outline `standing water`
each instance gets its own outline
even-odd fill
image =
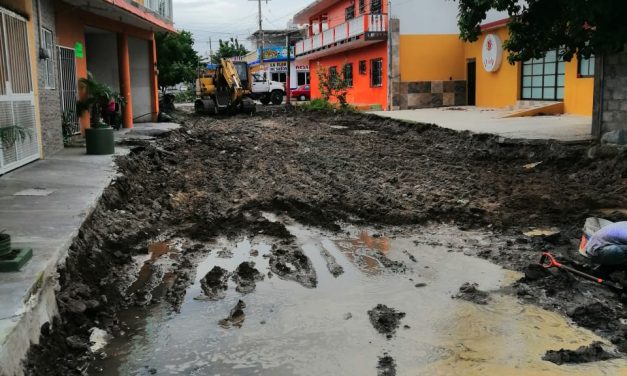
[[[572,349],[602,340],[589,331],[572,326],[561,316],[530,305],[522,305],[513,297],[495,291],[517,279],[516,275],[486,261],[447,251],[444,247],[417,245],[418,236],[391,237],[379,236],[363,229],[349,228],[345,236],[333,235],[302,226],[286,219],[286,226],[313,264],[318,278],[318,287],[309,289],[296,282],[284,280],[275,275],[267,275],[250,294],[237,293],[231,279],[224,299],[215,301],[204,299],[200,281],[215,265],[232,272],[244,261],[252,261],[263,275],[269,272],[268,258],[275,240],[266,237],[246,238],[235,241],[220,238],[211,246],[213,250],[198,266],[194,284],[188,288],[180,312],[175,312],[165,303],[125,312],[120,317],[132,328],[127,335],[113,340],[105,349],[107,357],[91,367],[91,375],[376,375],[378,361],[386,352],[394,359],[398,375],[587,375],[626,375],[627,362],[621,359],[574,366],[558,366],[540,359],[547,350]],[[372,328],[367,312],[380,303],[406,313],[395,336],[389,339]],[[450,298],[464,282],[477,282],[482,290],[494,290],[488,305],[480,305]],[[245,317],[241,327],[219,325],[220,321],[228,316],[239,300],[243,300]],[[404,262],[406,268],[388,269],[372,253],[376,250],[393,260]],[[343,268],[343,273],[334,278],[327,266],[328,254]]]

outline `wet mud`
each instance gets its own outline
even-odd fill
[[[98,327],[118,337],[128,329],[117,315],[130,307],[150,307],[165,302],[178,313],[196,276],[196,265],[210,252],[205,243],[221,236],[264,235],[279,239],[269,252],[269,269],[282,280],[293,281],[313,290],[319,283],[311,259],[296,246],[285,226],[262,217],[263,211],[286,215],[301,223],[330,231],[341,230],[341,222],[364,226],[424,226],[440,223],[454,226],[462,232],[487,231],[493,235],[460,241],[449,235],[438,237],[425,233],[422,242],[486,259],[513,270],[525,271],[525,277],[513,286],[519,300],[571,317],[573,321],[598,333],[627,353],[627,328],[623,320],[625,295],[553,270],[546,272],[534,267],[542,250],[552,251],[563,263],[593,274],[595,270],[574,252],[585,217],[601,214],[614,222],[626,218],[622,209],[627,206],[627,159],[622,152],[588,154],[591,145],[541,141],[518,141],[357,114],[339,115],[280,110],[249,117],[209,118],[182,116],[183,128],[151,143],[133,148],[129,155],[116,159],[120,174],[106,190],[94,211],[82,226],[59,273],[59,318],[43,327],[39,344],[32,346],[24,368],[27,375],[78,375],[97,356],[85,349],[91,328]],[[384,237],[361,234],[351,245],[359,250],[350,255],[366,269],[379,272],[380,267],[402,275],[412,269],[431,270],[418,255],[407,265],[401,259],[389,257]],[[532,228],[559,228],[559,234],[548,237],[530,237],[523,234]],[[186,240],[165,252],[149,250],[151,244],[179,238]],[[611,278],[624,281],[624,273],[619,270]],[[218,252],[228,261],[233,255],[226,250]],[[542,161],[530,171],[523,166]],[[429,286],[411,290],[416,294],[433,286]]]
[[[344,270],[342,266],[338,264],[334,256],[327,250],[323,248],[320,252],[322,256],[325,260],[329,271],[334,277],[337,277],[344,273]]]
[[[542,359],[559,365],[566,364],[574,364],[585,363],[608,360],[617,358],[618,355],[608,352],[604,347],[603,343],[595,342],[586,346],[582,346],[575,350],[571,350],[561,349],[556,351],[554,350],[547,351],[547,352]]]
[[[367,312],[372,326],[380,333],[384,335],[389,339],[391,339],[400,325],[401,320],[405,317],[406,313],[401,312],[382,304],[378,304],[377,306]]]
[[[396,365],[394,359],[388,354],[386,352],[383,356],[379,357],[377,368],[377,376],[396,376]]]
[[[299,283],[303,286],[309,288],[315,288],[317,284],[317,279],[316,272],[308,256],[303,253],[301,249],[292,245],[286,246],[274,246],[269,260],[271,271],[282,279],[287,280],[292,280]]]
[[[254,291],[256,286],[256,282],[264,279],[264,275],[257,270],[254,262],[242,262],[237,268],[233,274],[232,279],[237,283],[236,291],[246,294]]]
[[[236,304],[232,309],[228,317],[219,321],[219,325],[224,328],[229,328],[234,327],[241,328],[245,320],[246,316],[244,312],[246,305],[241,299]]]
[[[210,300],[217,300],[222,299],[225,297],[228,286],[228,280],[231,274],[226,270],[218,266],[214,266],[211,270],[201,281],[201,287],[206,297]]]
[[[474,283],[470,283],[466,282],[459,288],[459,292],[452,297],[455,299],[460,299],[468,301],[476,304],[483,305],[488,304],[490,300],[490,296],[488,292],[483,291],[478,288],[478,284]]]

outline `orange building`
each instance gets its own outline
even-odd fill
[[[317,0],[294,16],[294,22],[308,27],[309,37],[295,46],[296,59],[310,63],[313,98],[320,96],[316,70],[325,69],[341,73],[344,66],[351,86],[348,95],[349,103],[372,108],[377,107],[388,110],[467,105],[496,108],[517,108],[531,105],[550,106],[552,112],[592,115],[595,59],[566,62],[561,59],[558,51],[548,51],[544,58],[509,65],[502,43],[508,38],[507,20],[502,12],[490,12],[482,28],[483,32],[478,42],[466,43],[460,39],[457,22],[458,8],[454,1],[430,0],[393,2],[389,10],[387,0]],[[489,61],[491,65],[487,67],[483,61]]]
[[[123,123],[125,127],[132,127],[133,122],[155,121],[159,111],[156,60],[155,31],[175,31],[172,21],[172,0],[146,0],[130,1],[98,0],[98,6],[84,7],[82,0],[56,0],[56,35],[60,52],[67,57],[62,62],[68,64],[67,69],[61,66],[61,71],[76,71],[77,79],[87,77],[88,71],[98,80],[110,86],[124,97],[127,103],[123,110]],[[89,120],[85,117],[80,120],[81,129],[89,126]]]
[[[324,69],[337,74],[344,74],[349,86],[347,99],[349,103],[384,108],[388,106],[388,81],[386,77],[388,73],[388,27],[387,2],[380,0],[342,1],[320,0],[313,3],[295,16],[294,21],[299,24],[307,24],[309,37],[295,45],[295,53],[297,60],[309,65],[310,69],[312,97],[320,97],[320,91],[318,87],[318,70]]]

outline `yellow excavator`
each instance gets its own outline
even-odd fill
[[[214,69],[205,69],[199,70],[198,78],[196,84],[196,89],[195,112],[199,114],[229,114],[240,112],[252,114],[256,112],[256,106],[254,101],[250,98],[252,77],[247,62],[236,62],[226,59],[221,59],[219,65]]]

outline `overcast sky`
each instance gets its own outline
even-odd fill
[[[174,23],[177,29],[183,29],[192,32],[195,38],[195,47],[204,57],[209,49],[209,39],[213,40],[213,49],[217,48],[219,39],[237,38],[241,41],[245,41],[246,37],[258,29],[258,2],[249,0],[173,0]],[[292,19],[293,15],[313,1],[314,0],[267,0],[262,0],[263,29],[282,29],[286,27],[288,21]]]

